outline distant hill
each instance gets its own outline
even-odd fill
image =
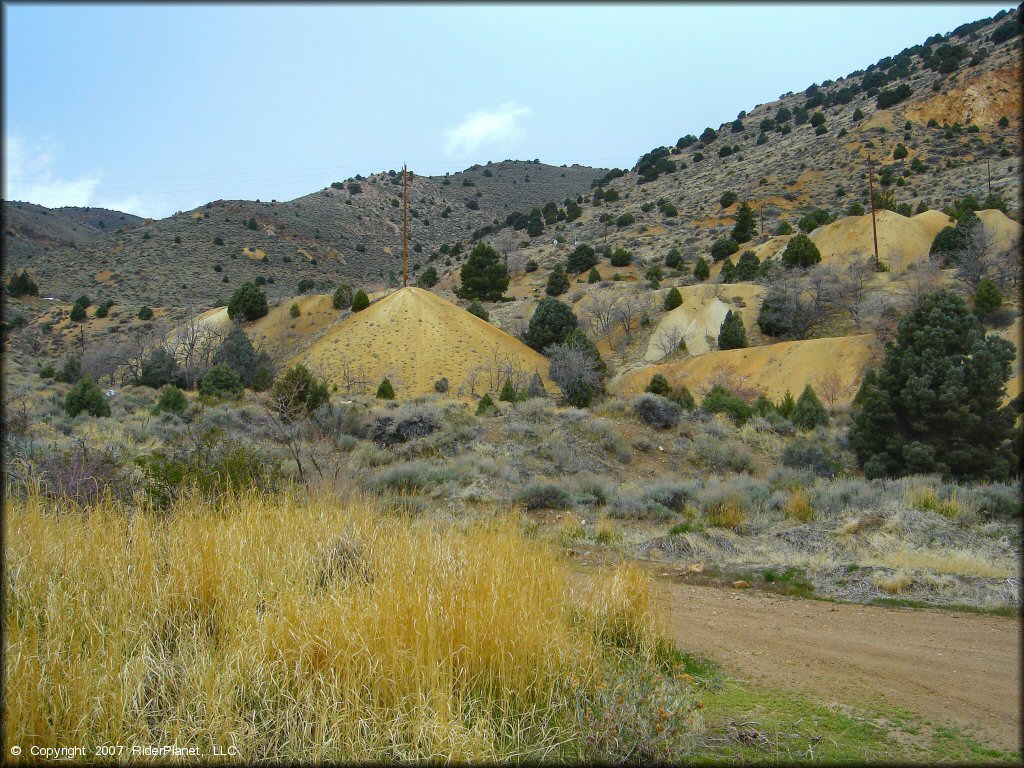
[[[117,301],[119,305],[164,307],[180,318],[225,303],[237,286],[260,275],[269,281],[265,289],[272,300],[295,294],[299,281],[312,280],[325,291],[342,281],[373,289],[400,284],[402,236],[401,173],[392,171],[333,183],[318,191],[288,202],[231,200],[215,200],[197,209],[155,221],[117,218],[73,219],[31,205],[32,238],[21,235],[29,227],[14,223],[14,235],[7,235],[6,268],[31,268],[42,290],[65,300],[83,292]],[[409,175],[409,264],[414,276],[443,245],[468,242],[473,233],[516,210],[526,211],[582,193],[607,170],[580,166],[556,167],[536,162],[504,161],[441,177]],[[10,204],[22,218],[29,213],[27,204]],[[60,220],[61,228],[41,228],[51,220]]]
[[[77,247],[101,238],[123,227],[131,228],[143,222],[143,218],[127,213],[100,208],[76,207],[48,208],[28,202],[16,201],[3,201],[4,241],[5,254],[9,254],[16,261],[19,257],[28,258],[40,251]]]

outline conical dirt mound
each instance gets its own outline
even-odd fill
[[[535,371],[546,378],[548,367],[546,358],[498,328],[426,290],[407,286],[350,317],[330,330],[295,361],[303,363],[342,393],[374,392],[383,377],[389,377],[399,399],[435,392],[434,383],[443,377],[448,379],[450,395],[458,397],[479,396],[488,391],[498,392],[509,374],[523,387]]]

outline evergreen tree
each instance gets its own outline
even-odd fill
[[[828,413],[808,383],[797,401],[791,415],[791,422],[798,428],[808,432],[818,426],[825,426],[830,422]]]
[[[695,278],[699,281],[704,281],[708,279],[710,275],[710,265],[704,257],[699,257],[695,265],[693,273]]]
[[[747,347],[747,340],[745,330],[740,315],[729,310],[722,324],[718,338],[718,346],[720,350],[743,348]]]
[[[499,400],[502,401],[514,403],[517,399],[517,394],[512,384],[510,379],[506,378],[505,382],[502,388],[499,396]]]
[[[666,294],[664,301],[664,307],[665,311],[670,311],[682,305],[682,298],[678,288],[674,287]]]
[[[736,270],[734,276],[734,281],[745,281],[754,280],[757,276],[758,270],[760,266],[760,261],[753,251],[747,250],[741,256],[736,266]]]
[[[590,269],[588,276],[588,284],[594,284],[600,282],[602,278],[596,266]]]
[[[990,280],[986,279],[982,279],[979,283],[974,296],[974,313],[983,319],[1001,306],[1002,302],[1002,296],[996,285]]]
[[[739,243],[730,236],[726,236],[718,239],[713,244],[711,248],[711,255],[714,261],[721,261],[732,254],[737,252],[739,248]]]
[[[666,266],[671,269],[677,269],[681,268],[683,261],[682,256],[678,249],[672,247],[666,256],[665,261]]]
[[[95,417],[109,417],[111,413],[109,404],[106,399],[103,392],[88,373],[80,379],[72,388],[65,397],[64,408],[67,415],[73,418],[83,411]]]
[[[776,409],[780,415],[788,419],[792,414],[795,408],[795,401],[789,389],[787,389],[783,398],[777,406]]]
[[[376,398],[386,400],[395,400],[396,395],[392,385],[388,377],[384,377],[381,382],[376,392]]]
[[[236,399],[241,397],[244,388],[240,377],[224,364],[219,364],[211,367],[206,373],[200,383],[200,394],[217,397],[226,397]]]
[[[550,296],[557,296],[566,292],[569,288],[569,281],[565,269],[561,263],[557,263],[552,269],[549,275],[545,291]]]
[[[363,289],[358,289],[353,298],[351,306],[351,311],[355,313],[366,309],[369,305],[369,300],[367,295]]]
[[[566,269],[573,274],[580,274],[587,271],[599,263],[594,250],[590,245],[583,244],[576,247],[574,251],[569,255],[566,265]]]
[[[807,268],[822,261],[820,252],[813,241],[806,234],[798,234],[789,241],[782,256],[783,261],[788,268],[798,266]]]
[[[726,258],[722,265],[720,272],[720,275],[723,283],[732,283],[735,279],[736,267],[729,258]]]
[[[236,322],[243,323],[257,319],[264,316],[268,313],[268,305],[266,295],[252,282],[246,282],[234,292],[227,306],[227,315]]]
[[[550,344],[562,344],[570,333],[578,327],[578,321],[570,306],[554,298],[548,297],[540,301],[530,320],[525,339],[526,343],[535,350],[543,352]]]
[[[895,344],[890,346],[873,382],[866,377],[855,400],[856,410],[850,430],[850,443],[865,474],[870,478],[934,472],[959,479],[1005,480],[1016,468],[1013,434],[1017,413],[1012,406],[1001,406],[1015,353],[1012,343],[993,335],[986,335],[978,319],[958,296],[946,290],[924,296],[899,325]]]
[[[661,374],[654,374],[645,391],[657,395],[667,397],[671,394],[672,390],[666,378]]]
[[[489,393],[487,393],[478,401],[478,405],[476,413],[477,416],[485,416],[497,412],[497,408]]]
[[[458,297],[468,300],[476,298],[485,301],[498,301],[509,285],[509,272],[496,250],[482,241],[474,247],[460,272],[461,286],[455,292]]]
[[[487,310],[478,299],[474,299],[467,308],[467,312],[476,316],[486,321],[489,321],[489,313]]]
[[[13,297],[18,297],[27,295],[38,296],[39,290],[37,285],[28,274],[26,270],[21,271],[10,278],[7,287],[7,293]]]
[[[756,221],[752,209],[745,200],[737,210],[737,218],[736,223],[732,232],[732,239],[741,244],[750,241],[756,231]]]

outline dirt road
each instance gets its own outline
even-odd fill
[[[700,653],[720,663],[728,674],[779,689],[800,689],[825,702],[864,703],[881,695],[940,724],[957,724],[976,729],[982,740],[1004,749],[1020,749],[1020,627],[1018,619],[943,611],[839,604],[774,595],[766,592],[688,585],[658,580],[658,601],[669,614],[669,632],[680,649]]]

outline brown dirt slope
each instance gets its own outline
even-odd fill
[[[712,352],[696,357],[666,364],[647,366],[625,372],[611,382],[609,390],[622,394],[640,393],[645,388],[654,374],[661,373],[673,386],[684,384],[697,396],[707,391],[718,379],[725,377],[730,381],[766,394],[773,399],[780,399],[788,388],[797,397],[808,383],[817,388],[819,380],[832,370],[837,374],[847,392],[836,402],[849,401],[855,393],[860,377],[877,351],[872,335],[863,335],[784,342],[762,346]]]
[[[467,380],[477,377],[476,392],[498,391],[503,383],[502,367],[508,364],[528,377],[535,371],[546,377],[548,364],[545,358],[500,329],[426,290],[410,287],[397,291],[337,325],[296,358],[343,391],[347,391],[355,377],[375,387],[384,376],[389,376],[400,399],[433,392],[436,380],[447,377],[452,395],[468,391]]]
[[[840,703],[867,702],[878,696],[941,723],[951,722],[979,731],[1004,749],[1020,749],[1020,628],[1018,619],[942,611],[851,605],[784,597],[757,591],[743,591],[659,582],[660,603],[668,615],[669,633],[681,649],[702,654],[722,664],[728,673],[772,687],[801,690]]]

